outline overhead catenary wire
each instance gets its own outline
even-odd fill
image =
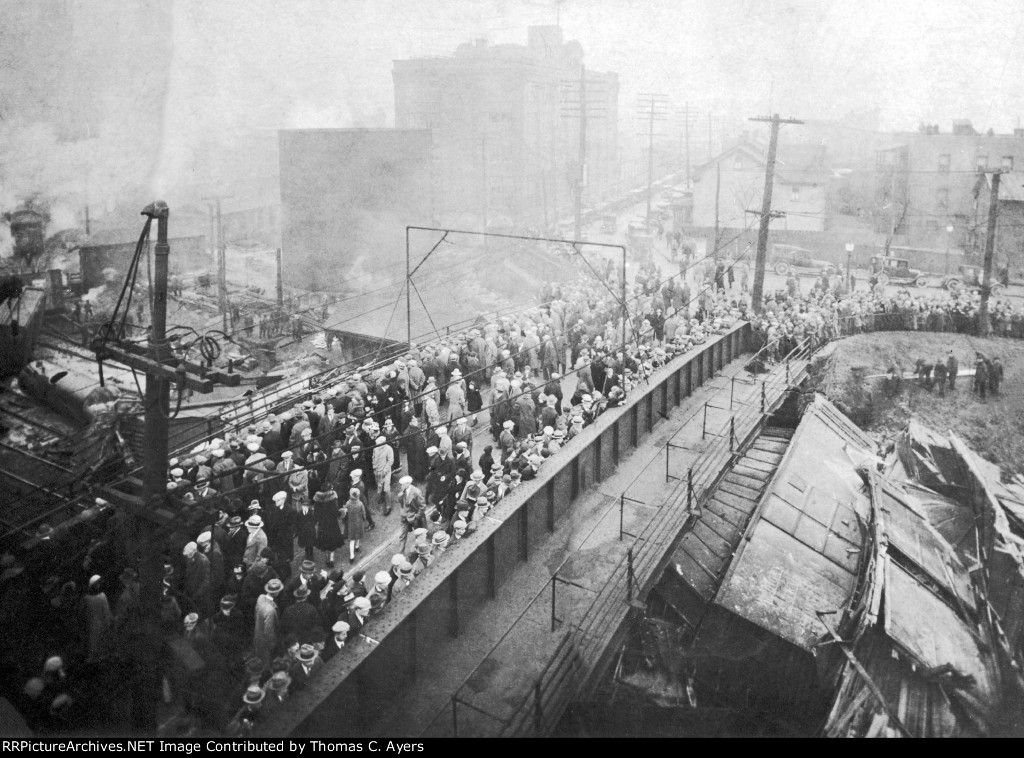
[[[708,284],[692,297],[686,304],[686,308],[688,309],[690,305],[702,295],[703,295],[705,290],[710,289],[712,280],[709,277]],[[578,371],[588,368],[588,366],[585,365],[567,370],[565,376],[567,376],[578,373]],[[414,396],[409,399],[410,402],[414,402],[425,394],[424,392],[419,395]],[[637,294],[634,298],[630,298],[628,302],[633,302],[645,295]],[[497,403],[493,403],[479,410],[488,410],[494,407]],[[492,368],[499,364],[495,363],[485,367],[481,367],[480,371],[486,368]],[[518,355],[530,349],[531,348],[525,348],[517,352]],[[696,262],[686,269],[688,270],[698,264]],[[735,265],[742,259],[738,259],[730,265]],[[335,370],[336,367],[333,367],[324,373]],[[528,309],[536,307],[535,305],[531,305]],[[311,464],[308,468],[312,468],[315,464]],[[449,419],[448,423],[449,423],[455,419]],[[426,429],[431,429],[435,427],[426,427]],[[27,523],[35,523],[35,521],[33,520]],[[317,437],[318,441],[320,440],[320,436]],[[442,387],[438,387],[439,391]],[[116,486],[115,482],[112,486]],[[404,438],[403,436],[399,441]],[[635,331],[635,325],[634,327],[634,333]]]

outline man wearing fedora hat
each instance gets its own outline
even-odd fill
[[[249,533],[244,526],[243,520],[240,514],[232,514],[227,523],[227,531],[224,548],[226,562],[229,566],[242,565]]]
[[[487,489],[484,483],[485,476],[481,470],[477,469],[470,476],[470,481],[467,482],[458,499],[459,502],[468,503],[472,510],[479,498],[483,497]]]
[[[457,419],[464,416],[468,413],[466,402],[466,392],[460,369],[454,369],[451,378],[451,382],[445,390],[445,395],[448,405],[448,421],[453,422]]]
[[[372,464],[376,481],[376,487],[379,499],[383,506],[383,516],[389,516],[392,509],[391,498],[391,479],[395,458],[395,452],[385,435],[382,434],[376,438],[372,456]]]
[[[266,533],[269,546],[280,556],[290,558],[294,552],[294,546],[296,523],[296,509],[287,506],[288,493],[284,490],[279,490],[272,497],[272,503],[261,515],[265,523],[264,529]]]
[[[270,661],[275,653],[279,641],[280,629],[278,609],[276,603],[276,598],[283,589],[283,585],[279,579],[272,579],[266,583],[263,594],[257,600],[255,611],[255,622],[253,638],[253,653],[263,661]]]
[[[319,610],[321,605],[321,594],[328,582],[323,573],[317,573],[316,564],[313,560],[307,559],[300,563],[299,572],[288,580],[279,599],[279,604],[285,609],[295,598],[294,593],[297,588],[304,587],[309,590],[308,603]]]
[[[268,545],[268,541],[264,531],[262,518],[258,515],[251,515],[245,523],[247,534],[245,546],[242,558],[242,562],[247,568],[252,566],[261,553]]]
[[[275,671],[268,681],[264,689],[265,699],[262,708],[262,718],[269,721],[275,713],[283,709],[289,700],[289,691],[292,681],[287,670]]]
[[[241,614],[236,607],[237,600],[235,595],[225,595],[220,601],[218,611],[204,622],[206,634],[223,656],[230,670],[234,671],[240,663],[247,636],[247,631]]]
[[[297,652],[296,659],[289,671],[292,681],[291,687],[295,691],[299,691],[305,688],[312,679],[322,670],[324,663],[313,645],[307,644],[302,644]]]
[[[406,559],[404,559],[397,567],[397,576],[390,589],[392,598],[399,597],[414,579],[414,566]]]
[[[313,630],[322,626],[322,620],[317,608],[308,602],[311,594],[310,587],[300,585],[293,590],[293,601],[284,611],[281,617],[281,629],[284,634],[294,634],[302,644],[312,643],[313,639]]]
[[[413,485],[413,479],[409,476],[404,476],[399,481],[400,490],[397,497],[402,521],[402,551],[404,552],[408,534],[414,529],[423,525],[425,505],[421,491]]]
[[[211,592],[211,567],[209,559],[198,548],[197,542],[190,542],[185,545],[182,554],[185,560],[184,583],[185,594],[194,606],[207,618],[213,613],[213,600]]]
[[[515,420],[509,419],[503,422],[503,429],[499,437],[498,442],[501,449],[501,463],[506,464],[513,454],[514,448],[516,443],[516,439],[514,434],[515,424]]]
[[[261,709],[265,696],[264,690],[257,684],[251,684],[244,693],[242,707],[230,722],[226,730],[228,735],[232,737],[247,737],[251,735],[258,722],[262,720]]]
[[[391,574],[386,571],[378,571],[374,576],[374,585],[367,596],[371,601],[371,605],[376,611],[370,615],[377,615],[387,603],[389,599],[389,592],[391,581]]]
[[[456,420],[455,425],[450,432],[450,436],[454,444],[465,443],[469,455],[472,456],[473,446],[473,432],[465,417],[461,417]]]
[[[444,553],[448,546],[450,538],[445,531],[439,530],[434,532],[431,541],[431,554],[430,563],[432,564]]]

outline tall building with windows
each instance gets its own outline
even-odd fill
[[[528,44],[489,45],[483,39],[459,46],[452,56],[394,61],[395,125],[398,129],[430,129],[433,142],[433,213],[439,222],[490,227],[547,227],[571,215],[578,183],[582,176],[584,205],[617,180],[617,114],[619,85],[617,74],[583,71],[583,47],[576,41],[565,42],[558,26],[535,26],[528,29]],[[584,78],[582,108],[586,111],[585,170],[580,172],[581,72]]]

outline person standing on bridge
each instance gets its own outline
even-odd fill
[[[457,419],[456,422],[449,435],[454,445],[461,443],[465,443],[469,455],[472,456],[473,444],[473,433],[464,416]]]
[[[425,506],[422,492],[414,486],[412,477],[404,476],[399,480],[400,490],[398,494],[398,504],[402,521],[401,525],[402,531],[402,552],[404,553],[408,536],[410,532],[423,526],[425,519],[424,514]]]
[[[316,519],[317,548],[325,553],[325,564],[327,568],[334,568],[334,552],[339,550],[344,544],[341,528],[339,523],[340,513],[338,497],[330,484],[326,483],[321,491],[316,493],[313,500]]]
[[[459,369],[452,370],[452,381],[448,386],[445,392],[445,396],[448,404],[448,421],[452,422],[461,417],[466,415],[468,411],[466,403],[465,386]]]
[[[376,487],[379,499],[383,507],[383,516],[388,516],[391,511],[390,495],[391,491],[391,478],[394,468],[395,454],[393,449],[387,442],[387,437],[383,433],[376,439],[372,455],[372,462],[376,483]]]
[[[365,533],[368,516],[367,509],[363,502],[360,490],[353,486],[349,491],[349,498],[345,505],[342,513],[345,523],[349,547],[351,565],[355,563],[355,555],[361,548],[361,542]]]

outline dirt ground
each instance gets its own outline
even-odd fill
[[[952,430],[985,458],[1001,467],[1005,478],[1015,473],[1024,473],[1024,342],[1001,338],[985,340],[956,334],[894,332],[859,335],[837,343],[820,387],[830,398],[852,408],[865,407],[863,387],[871,390],[871,419],[861,426],[882,443],[890,441],[914,415],[922,423],[940,432]],[[884,374],[893,366],[901,366],[904,372],[911,372],[918,357],[933,362],[948,355],[950,350],[954,351],[962,369],[973,368],[975,352],[979,351],[991,357],[999,357],[1004,366],[1004,377],[998,397],[990,395],[984,403],[972,391],[973,377],[960,377],[955,392],[946,391],[945,397],[917,385],[916,381],[905,380],[899,396],[886,395],[884,379],[870,377]],[[864,370],[865,379],[859,387],[852,374]]]

